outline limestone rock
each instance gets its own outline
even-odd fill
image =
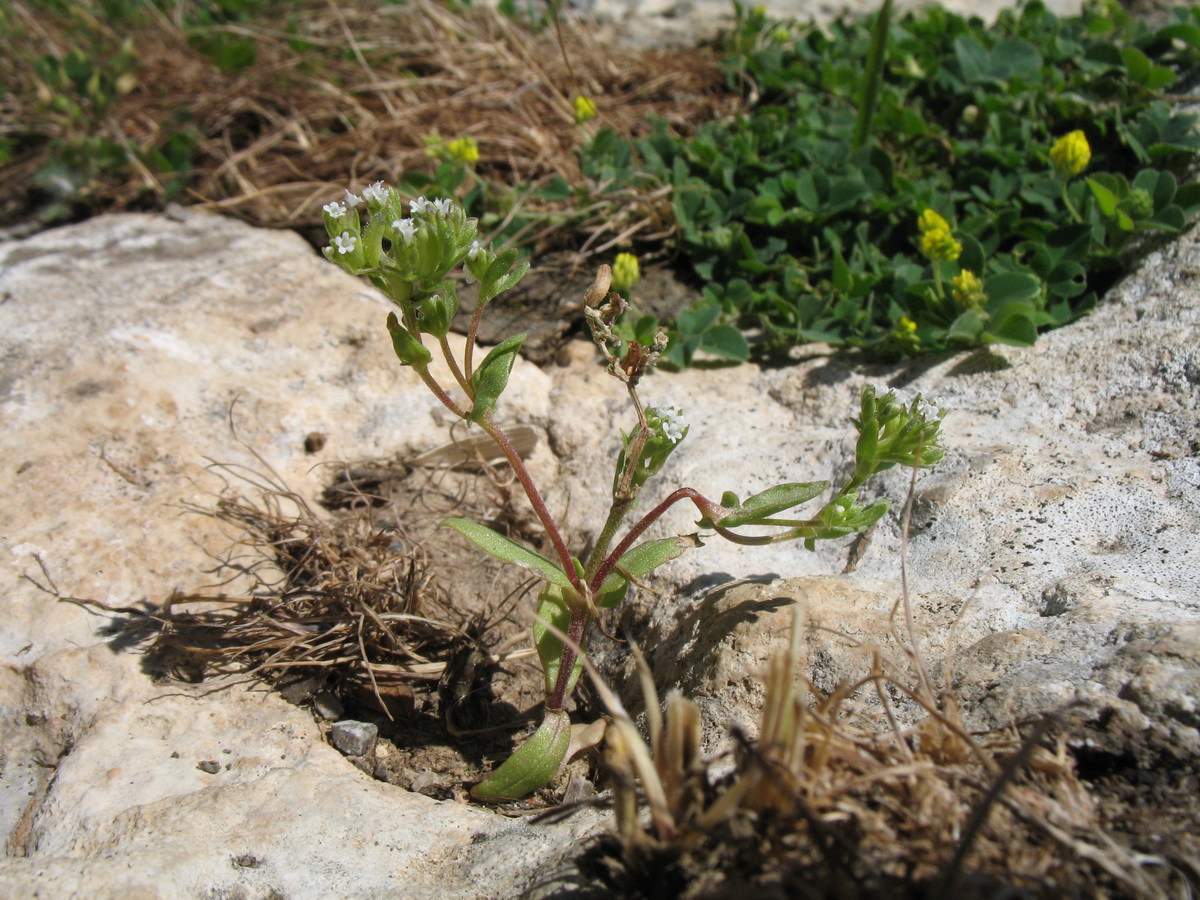
[[[209,505],[222,484],[207,468],[211,460],[265,470],[312,499],[326,478],[321,461],[418,453],[447,440],[432,397],[392,357],[383,327],[387,304],[314,254],[299,238],[197,213],[106,216],[0,247],[0,315],[4,364],[0,392],[6,525],[0,545],[5,584],[0,652],[0,813],[10,853],[0,864],[0,895],[11,897],[387,896],[434,897],[518,896],[545,863],[560,859],[594,818],[542,829],[474,807],[442,803],[369,779],[325,742],[309,714],[260,689],[153,685],[130,642],[106,636],[110,621],[55,598],[34,584],[119,607],[153,608],[175,590],[202,586],[229,537],[188,507]],[[519,362],[507,414],[544,422],[550,379],[534,367]],[[316,431],[330,436],[318,453],[305,438]]]
[[[391,357],[382,298],[319,258],[296,237],[194,213],[110,216],[0,246],[0,442],[7,525],[0,539],[5,627],[0,635],[0,814],[11,854],[0,863],[0,894],[13,897],[524,896],[596,820],[536,826],[374,782],[324,742],[311,715],[260,689],[153,684],[129,640],[114,639],[110,623],[40,589],[144,609],[203,582],[229,536],[190,510],[221,489],[208,460],[270,468],[302,497],[315,498],[330,479],[320,462],[419,453],[447,440],[435,400]],[[1153,256],[1084,320],[1042,337],[1034,348],[951,354],[902,366],[859,368],[818,348],[805,348],[792,367],[699,369],[647,378],[645,401],[681,405],[692,431],[643,499],[644,508],[684,483],[716,498],[729,488],[743,496],[782,481],[837,480],[851,458],[857,393],[870,380],[945,398],[946,461],[917,479],[907,544],[897,502],[845,576],[849,544],[737,548],[714,537],[656,573],[618,615],[649,652],[663,692],[675,684],[703,701],[710,745],[730,718],[753,722],[759,690],[754,675],[787,634],[792,600],[803,602],[806,675],[824,689],[863,670],[868,644],[900,657],[890,612],[901,595],[902,550],[917,630],[934,679],[950,678],[972,723],[983,727],[1078,700],[1083,717],[1121,723],[1106,732],[1148,760],[1168,746],[1185,758],[1199,754],[1195,700],[1199,667],[1200,387],[1198,355],[1200,250],[1193,232]],[[596,533],[610,488],[617,429],[634,420],[620,388],[579,345],[546,371],[519,361],[499,413],[544,433],[531,464],[577,549]],[[676,505],[646,536],[696,531],[694,510]],[[598,637],[592,646],[612,676],[627,672],[622,648]],[[871,491],[902,501],[912,475],[893,470]]]

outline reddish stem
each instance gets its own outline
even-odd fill
[[[691,499],[703,516],[711,518],[719,518],[720,508],[692,488],[679,488],[671,494],[635,524],[621,541],[607,556],[594,575],[589,586],[593,594],[597,592],[609,574],[623,555],[651,524],[677,502],[686,499]]]
[[[546,711],[558,711],[562,709],[566,701],[567,688],[578,657],[577,647],[582,646],[584,631],[589,617],[586,609],[572,609],[567,634],[569,640],[565,643],[553,694],[546,702]]]
[[[480,424],[501,449],[525,491],[533,509],[544,527],[560,559],[564,572],[577,592],[582,596],[585,592],[585,587],[579,577],[560,531],[531,478],[523,460],[504,433],[494,423],[488,413]]]

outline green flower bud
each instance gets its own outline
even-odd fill
[[[437,292],[418,303],[419,321],[422,332],[427,333],[439,339],[445,337],[449,331],[451,323],[458,310],[460,300],[452,283],[447,281],[437,285]]]
[[[856,465],[854,479],[858,484],[877,473],[898,464],[926,468],[936,463],[944,454],[944,448],[939,444],[941,420],[945,413],[939,402],[926,400],[919,394],[908,406],[898,400],[893,390],[879,396],[872,385],[862,390],[860,418],[852,420],[860,434],[856,449]]]
[[[612,280],[611,289],[622,295],[627,295],[631,288],[640,279],[640,266],[636,256],[629,253],[618,253],[612,268]]]
[[[420,340],[406,329],[399,321],[394,313],[388,313],[387,326],[392,338],[394,350],[398,358],[403,365],[421,367],[428,365],[432,358],[430,351],[424,347]]]

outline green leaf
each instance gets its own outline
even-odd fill
[[[571,614],[564,598],[564,589],[552,584],[545,586],[539,594],[535,621],[533,627],[533,638],[543,670],[546,694],[551,694],[556,686],[565,646],[561,638],[547,627],[547,623],[564,634],[568,633]],[[569,695],[574,688],[582,669],[582,661],[577,659],[565,693]]]
[[[994,314],[987,330],[986,337],[995,342],[1016,346],[1032,346],[1036,340],[1037,330],[1031,314],[1031,308],[1022,303],[1009,303]]]
[[[984,329],[984,321],[981,315],[975,310],[968,310],[959,315],[950,326],[947,332],[947,339],[971,345],[978,343]]]
[[[472,423],[477,423],[495,408],[496,403],[506,386],[517,355],[526,335],[522,333],[508,338],[489,352],[472,376],[475,393],[474,404],[468,418]]]
[[[736,509],[734,509],[714,523],[723,528],[731,528],[761,520],[797,506],[814,498],[828,488],[828,482],[814,482],[810,483],[792,483],[775,486],[750,497]]]
[[[985,282],[985,291],[991,302],[989,305],[1013,301],[1032,301],[1041,295],[1041,285],[1036,277],[1024,273],[1014,272],[1004,272],[989,277]]]
[[[1088,186],[1096,200],[1099,209],[1102,215],[1111,219],[1115,214],[1119,198],[1112,190],[1102,184],[1095,177],[1088,177],[1087,182]]]
[[[680,556],[687,550],[703,546],[697,535],[683,535],[676,537],[645,542],[627,551],[619,560],[616,567],[605,579],[597,594],[597,605],[604,607],[615,605],[619,598],[611,602],[601,602],[601,598],[620,590],[627,582],[626,574],[635,579],[642,577],[661,565]]]
[[[526,569],[560,587],[567,589],[573,589],[571,581],[563,570],[550,560],[497,532],[481,524],[463,518],[450,518],[443,521],[442,525],[455,529],[493,557]]]
[[[494,801],[519,799],[547,784],[557,776],[563,765],[569,748],[571,730],[569,718],[564,711],[548,711],[536,732],[486,780],[471,789],[471,795],[477,799]]]
[[[407,365],[423,366],[428,365],[432,358],[430,351],[400,323],[395,313],[389,313],[387,320],[387,326],[392,338],[395,353],[402,364]]]
[[[700,349],[724,359],[742,362],[748,360],[750,353],[749,346],[743,334],[735,327],[731,325],[716,325],[705,332],[701,340]]]

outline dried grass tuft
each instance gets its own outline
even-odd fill
[[[613,777],[618,831],[594,844],[580,862],[585,871],[624,896],[725,897],[765,891],[768,896],[804,898],[884,898],[1099,897],[1166,898],[1164,861],[1136,855],[1113,841],[1101,827],[1097,805],[1073,768],[1058,722],[1052,716],[983,735],[966,731],[949,694],[933,699],[911,675],[888,669],[878,657],[872,674],[827,696],[806,682],[796,684],[798,623],[793,624],[793,644],[770,659],[759,737],[753,741],[735,733],[739,745],[734,772],[715,781],[709,774],[713,760],[701,760],[699,708],[676,693],[668,696],[666,723],[659,720],[657,695],[643,662],[649,733],[647,744],[612,693],[601,687],[613,719],[606,759]],[[915,727],[877,731],[850,723],[846,703],[858,690],[886,684],[914,698],[926,715]],[[641,803],[648,805],[648,821],[637,814]]]
[[[136,89],[116,101],[97,127],[140,160],[181,132],[196,140],[195,164],[184,199],[265,226],[299,228],[321,224],[320,206],[346,187],[433,169],[422,138],[473,136],[483,155],[474,170],[485,179],[509,186],[537,184],[558,174],[575,186],[583,183],[576,152],[584,137],[573,119],[572,96],[579,92],[595,99],[601,114],[591,125],[613,128],[620,136],[646,133],[653,117],[682,132],[731,110],[737,99],[724,90],[717,54],[706,48],[641,52],[598,44],[592,25],[571,19],[533,36],[487,6],[453,12],[425,0],[397,6],[343,5],[307,0],[289,6],[289,31],[254,23],[220,27],[255,39],[258,62],[238,73],[225,73],[189,45],[181,25],[151,8],[132,32],[139,64]],[[34,176],[53,156],[54,142],[72,138],[67,124],[41,104],[34,62],[41,53],[62,58],[79,39],[76,19],[38,13],[16,3],[9,27],[24,49],[0,63],[6,84],[4,136],[24,151],[0,172],[0,221],[12,222],[36,204]],[[87,187],[92,212],[142,208],[167,195],[170,175],[139,164],[121,181],[98,182]],[[93,18],[88,25],[97,44],[117,46],[125,35]],[[550,229],[529,240],[538,252],[563,244]],[[608,216],[625,201],[610,197],[604,205]],[[659,227],[652,216],[639,229]]]
[[[440,680],[450,658],[473,640],[429,573],[424,549],[395,527],[380,528],[372,521],[370,506],[341,518],[321,518],[297,495],[276,484],[253,477],[257,495],[249,499],[239,492],[221,494],[212,508],[196,510],[232,527],[237,536],[220,567],[251,577],[254,587],[248,596],[240,598],[173,595],[155,615],[162,627],[147,652],[153,657],[183,660],[207,673],[246,672],[271,679],[297,671],[323,675],[329,686],[342,695],[367,690],[386,712],[397,694],[412,696],[405,684]]]

